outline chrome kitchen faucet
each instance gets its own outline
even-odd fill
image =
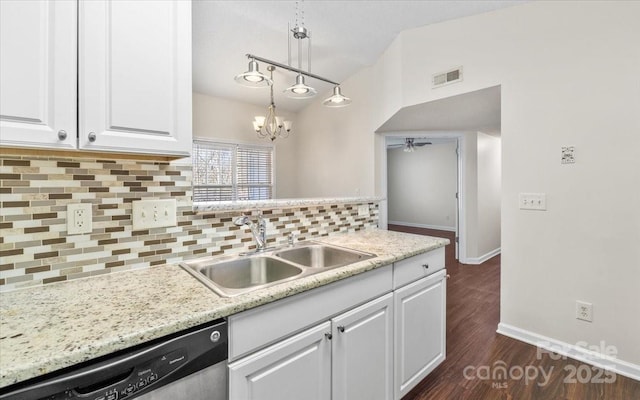
[[[266,250],[266,220],[259,213],[257,224],[253,223],[247,215],[243,215],[237,218],[233,223],[238,226],[248,225],[250,228],[254,238],[256,242],[256,252],[260,252]]]

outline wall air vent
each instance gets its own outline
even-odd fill
[[[462,67],[457,67],[455,68],[444,72],[438,73],[433,75],[432,80],[432,87],[434,88],[462,81],[463,74],[462,73]]]

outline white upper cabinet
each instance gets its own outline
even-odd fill
[[[0,5],[0,141],[2,145],[72,149],[76,147],[76,91],[77,73],[76,64],[77,2],[71,1],[3,1]]]
[[[191,150],[191,4],[187,1],[131,1],[81,1],[79,14],[79,147],[88,150],[111,150],[127,152],[132,148],[140,152],[186,155]]]
[[[83,150],[188,156],[191,149],[191,2],[179,0],[146,1],[142,0],[114,1],[105,0],[7,1],[2,0],[2,101],[1,105],[2,127],[0,142],[4,145],[52,148],[78,148]]]

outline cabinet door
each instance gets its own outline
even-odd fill
[[[395,398],[400,399],[445,359],[446,317],[446,273],[444,270],[396,290],[394,295],[395,329],[394,370],[395,380]]]
[[[0,141],[1,145],[55,148],[76,148],[76,38],[77,32],[76,1],[4,1],[0,2],[0,126]]]
[[[131,0],[127,1],[106,0],[80,1],[79,36],[79,148],[89,150],[146,153],[174,155],[189,155],[191,147],[191,100],[192,96],[191,71],[191,2],[182,0],[162,1]]]
[[[331,398],[331,342],[327,336],[331,331],[331,325],[329,321],[317,326],[251,355],[243,358],[229,365],[229,399],[234,400],[327,400]]]
[[[333,400],[347,400],[360,399],[375,400],[392,399],[393,393],[393,294],[390,293],[344,314],[332,320],[333,348],[332,356],[333,388]]]

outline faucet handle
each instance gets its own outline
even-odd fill
[[[249,216],[244,215],[241,215],[234,220],[234,224],[238,226],[241,226],[251,222],[248,217]]]
[[[290,233],[288,236],[288,244],[289,246],[293,246],[295,243],[297,235],[293,234],[295,233]]]

